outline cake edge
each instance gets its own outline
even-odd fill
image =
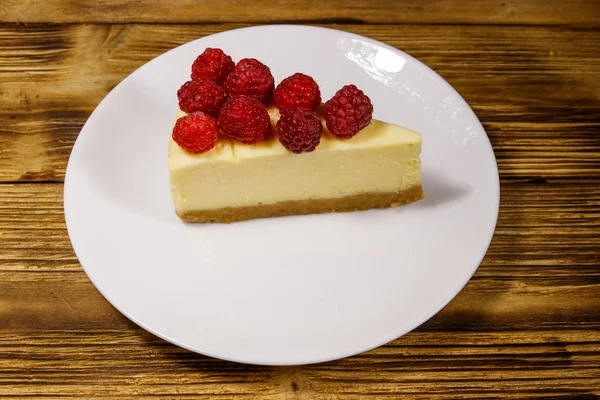
[[[272,204],[237,207],[228,207],[217,209],[180,212],[176,210],[178,217],[185,222],[209,222],[228,223],[253,219],[294,215],[301,215],[334,212],[348,212],[379,208],[393,207],[417,201],[425,197],[421,183],[408,189],[397,192],[386,192],[382,193],[372,192],[358,194],[338,198],[295,200],[282,201]]]

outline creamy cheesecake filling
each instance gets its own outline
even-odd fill
[[[169,164],[172,194],[176,209],[180,215],[199,210],[214,210],[226,208],[247,207],[293,201],[343,198],[368,193],[398,193],[420,187],[420,165],[421,139],[420,134],[399,126],[375,120],[351,140],[342,140],[335,138],[325,128],[320,145],[311,153],[294,154],[283,147],[278,141],[274,133],[269,140],[253,145],[247,145],[222,139],[212,151],[198,155],[190,154],[181,149],[172,139],[169,148]],[[277,110],[269,109],[274,126],[278,117]]]

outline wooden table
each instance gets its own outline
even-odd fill
[[[484,398],[593,399],[600,395],[600,4],[599,0],[555,0],[313,1],[235,1],[1,0],[0,5],[0,397],[161,398],[199,397],[289,399],[366,399],[380,395],[389,398],[432,399]],[[89,281],[72,251],[63,218],[62,186],[69,153],[83,123],[103,97],[129,73],[161,53],[196,38],[237,27],[274,22],[309,23],[353,32],[377,39],[408,52],[436,70],[462,94],[480,118],[492,142],[499,164],[502,197],[498,225],[492,245],[472,281],[443,311],[415,331],[381,348],[343,360],[312,366],[280,368],[240,365],[201,356],[171,345],[137,327],[109,305]]]

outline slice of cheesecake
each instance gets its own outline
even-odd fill
[[[421,135],[409,129],[373,119],[370,124],[352,139],[342,140],[334,137],[324,126],[321,142],[313,152],[294,154],[279,143],[275,132],[269,140],[252,145],[221,139],[212,150],[201,154],[192,154],[185,151],[171,138],[168,157],[171,190],[176,213],[183,221],[198,222],[231,222],[255,218],[340,211],[352,211],[395,206],[424,198],[420,169]],[[278,109],[269,108],[273,128],[279,117]],[[181,111],[176,117],[186,115]]]

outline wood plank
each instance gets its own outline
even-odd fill
[[[393,398],[432,399],[496,398],[524,398],[593,399],[598,393],[600,352],[597,332],[580,330],[552,332],[543,331],[478,333],[462,332],[447,334],[440,333],[414,332],[385,346],[364,354],[335,362],[299,367],[275,368],[228,363],[191,353],[171,345],[139,329],[90,331],[74,328],[67,331],[48,331],[41,333],[12,331],[4,333],[0,349],[0,395],[57,396],[64,398],[101,396],[109,398],[140,397],[180,398],[197,395],[211,395],[225,398],[306,399],[322,400],[336,398],[367,399],[379,394]]]
[[[510,1],[476,0],[468,2],[457,0],[418,0],[407,2],[384,0],[372,0],[368,2],[360,0],[331,0],[326,2],[290,0],[276,2],[263,0],[248,2],[232,0],[215,1],[207,0],[186,0],[172,1],[150,0],[143,1],[97,0],[46,0],[42,2],[35,0],[4,0],[0,6],[0,22],[37,23],[41,22],[62,23],[125,23],[134,22],[157,23],[200,23],[233,22],[268,23],[277,22],[305,22],[316,21],[327,22],[340,21],[356,23],[473,24],[599,24],[600,12],[594,0],[548,0]]]
[[[541,330],[557,331],[564,330],[600,330],[600,302],[597,295],[600,288],[598,275],[581,277],[575,272],[576,268],[572,266],[568,277],[553,277],[548,273],[540,277],[520,277],[519,268],[512,267],[514,275],[511,279],[493,277],[477,274],[460,294],[442,311],[421,327],[420,331],[433,332],[475,332]],[[134,327],[131,323],[114,309],[97,291],[82,271],[74,272],[0,272],[0,327],[3,331],[18,330],[35,332],[42,330],[68,330],[75,326],[79,329],[93,330],[98,329],[124,329]],[[483,263],[482,272],[487,267]]]
[[[493,143],[502,178],[600,178],[600,82],[597,78],[600,67],[600,36],[594,30],[547,27],[506,27],[501,30],[493,27],[437,26],[396,26],[330,25],[381,40],[412,54],[428,64],[455,86],[478,114]],[[240,25],[86,25],[14,27],[5,25],[0,27],[0,146],[4,155],[0,159],[0,182],[25,181],[62,181],[71,147],[81,127],[93,109],[113,86],[138,67],[164,51],[196,38]]]
[[[579,330],[600,329],[600,275],[597,253],[600,242],[598,231],[600,227],[600,188],[595,181],[577,183],[558,181],[542,183],[503,182],[501,207],[495,238],[477,273],[460,295],[438,315],[422,327],[422,331],[476,331],[545,329],[558,330]],[[62,211],[62,185],[52,184],[0,184],[0,283],[0,328],[5,328],[35,331],[41,329],[69,329],[74,326],[90,329],[122,329],[132,326],[102,298],[82,271],[70,246]]]

